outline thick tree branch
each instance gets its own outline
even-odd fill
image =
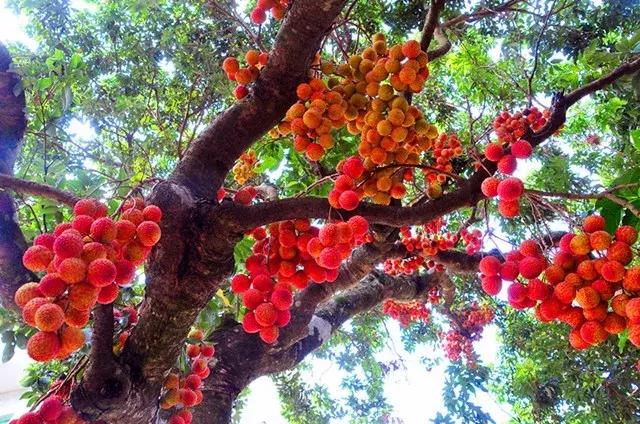
[[[0,174],[12,175],[15,161],[26,126],[25,103],[24,91],[19,90],[20,77],[10,69],[12,60],[7,49],[0,42]],[[23,267],[22,260],[22,255],[27,246],[24,236],[18,225],[15,203],[13,199],[9,193],[0,191],[0,301],[5,308],[17,309],[13,299],[15,291],[23,284],[34,280],[35,276]]]
[[[414,207],[384,206],[363,202],[352,212],[333,211],[344,217],[355,215],[365,216],[371,223],[383,224],[395,227],[424,223],[466,206],[472,206],[485,197],[480,190],[481,182],[496,171],[496,163],[483,159],[481,167],[456,190],[441,197]],[[313,218],[326,219],[332,211],[327,199],[315,197],[300,197],[262,203],[252,206],[230,205],[231,213],[235,215],[239,226],[245,230],[282,220],[300,218]],[[582,98],[603,88],[624,76],[632,74],[640,69],[640,58],[621,64],[608,74],[571,92],[567,96],[558,95],[555,100],[551,115],[546,124],[539,132],[526,134],[523,138],[529,141],[534,146],[539,145],[555,133],[565,122],[567,109]]]
[[[17,178],[4,174],[0,174],[0,188],[8,189],[23,194],[44,197],[66,205],[72,207],[73,207],[80,198],[73,194],[48,185],[38,183]]]
[[[194,410],[194,422],[205,424],[223,424],[229,422],[233,401],[243,388],[257,377],[289,369],[299,363],[310,353],[322,345],[336,329],[353,316],[371,309],[386,299],[409,300],[426,296],[430,288],[442,283],[443,279],[448,277],[443,273],[436,273],[419,276],[391,277],[379,271],[373,271],[356,285],[323,304],[314,314],[313,324],[309,328],[305,328],[304,337],[284,350],[273,349],[257,341],[257,336],[244,333],[240,325],[216,330],[212,337],[216,347],[216,356],[213,363],[211,376],[204,381],[204,402]]]
[[[438,19],[440,13],[444,7],[446,0],[432,0],[431,5],[426,17],[423,27],[421,35],[420,45],[422,50],[426,52],[428,49],[434,36],[434,32],[438,24]]]
[[[307,73],[322,38],[327,32],[345,4],[347,0],[297,0],[292,5],[278,34],[267,65],[261,72],[248,97],[228,109],[215,120],[190,146],[174,173],[174,178],[181,184],[187,187],[199,197],[212,198],[240,154],[276,124],[282,118],[289,107],[296,99],[295,90],[298,84],[307,79]]]

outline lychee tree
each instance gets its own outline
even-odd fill
[[[404,2],[325,0],[258,0],[242,8],[232,1],[135,3],[114,0],[75,10],[66,2],[10,2],[30,18],[29,35],[39,43],[35,51],[18,44],[0,48],[0,291],[5,361],[20,346],[38,363],[26,378],[33,410],[15,422],[224,423],[241,413],[243,390],[259,376],[273,375],[280,392],[284,415],[292,422],[388,422],[393,414],[383,395],[384,376],[398,364],[377,362],[375,355],[386,347],[389,320],[398,320],[407,350],[426,343],[438,346],[450,363],[444,397],[446,409],[435,421],[489,422],[492,418],[471,400],[475,391],[489,388],[525,422],[633,422],[640,410],[633,393],[640,338],[640,272],[636,243],[640,207],[638,178],[640,62],[639,2],[500,1],[467,5],[458,1]],[[326,389],[301,377],[309,354],[328,359],[353,372],[343,383],[349,399],[334,399]],[[479,362],[473,346],[492,322],[499,326],[503,351],[496,371]]]

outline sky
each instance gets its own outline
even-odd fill
[[[390,330],[391,340],[390,347],[385,348],[378,356],[379,361],[388,361],[402,357],[405,367],[388,374],[385,385],[385,394],[393,410],[393,415],[401,419],[407,424],[422,424],[439,412],[444,412],[441,396],[445,377],[446,362],[428,371],[420,361],[420,357],[438,355],[431,347],[420,347],[415,353],[409,353],[404,350],[400,338],[400,327],[394,320],[388,324]],[[269,378],[263,377],[252,383],[250,387],[251,392],[242,415],[242,424],[286,424],[285,420],[281,417],[277,392],[274,385]],[[28,37],[24,30],[27,20],[25,16],[17,16],[9,11],[4,0],[0,0],[0,42],[21,42],[31,49],[37,48],[37,42]],[[340,379],[344,374],[337,365],[325,360],[310,359],[312,366],[308,376],[311,381],[320,381],[326,384],[334,396],[340,394]],[[495,326],[488,326],[483,339],[476,344],[476,350],[485,364],[493,364],[497,359],[499,343]],[[509,418],[509,405],[498,405],[488,394],[481,394],[476,399],[493,417],[498,424],[507,422]],[[89,124],[75,119],[70,125],[69,131],[78,142],[92,137],[93,130]],[[29,362],[25,352],[17,352],[16,357],[10,362],[0,367],[0,374],[5,376],[8,369],[22,369]],[[521,177],[532,170],[534,164],[530,164],[517,170]],[[0,385],[0,391],[17,388],[17,384]],[[83,6],[82,0],[74,0],[71,5]],[[495,49],[493,55],[499,55],[499,49]],[[15,403],[14,408],[22,410],[19,405]],[[0,404],[0,412],[5,412]],[[503,244],[501,248],[507,250]]]

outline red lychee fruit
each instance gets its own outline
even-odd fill
[[[615,230],[615,237],[617,241],[623,242],[631,246],[637,241],[638,234],[634,227],[626,225],[624,225]]]
[[[563,281],[556,285],[554,289],[554,294],[557,299],[563,303],[567,304],[571,304],[576,295],[576,290],[574,286],[569,282]]]
[[[586,217],[583,221],[582,226],[584,231],[589,234],[597,231],[601,231],[605,229],[605,220],[602,216],[596,215],[591,215]]]
[[[256,289],[251,288],[244,292],[242,297],[243,299],[243,303],[248,309],[253,310],[258,306],[264,302],[264,297],[265,297],[264,293]]]
[[[544,274],[546,279],[549,284],[557,284],[564,280],[565,274],[564,270],[560,266],[556,265],[551,265],[545,269]]]
[[[30,338],[27,343],[27,354],[34,360],[40,362],[45,362],[53,359],[57,356],[60,349],[60,342],[56,333],[50,332],[43,332],[39,331]]]
[[[41,245],[35,245],[28,248],[25,252],[23,256],[23,265],[29,270],[33,272],[38,272],[45,271],[53,258],[53,252],[46,247]]]
[[[546,264],[544,260],[536,257],[526,257],[519,262],[519,272],[524,278],[531,279],[538,277],[542,272],[545,268]]]
[[[267,343],[268,344],[272,344],[276,342],[278,338],[279,334],[279,330],[278,327],[274,326],[269,326],[271,327],[264,327],[260,329],[259,335],[263,342]]]
[[[481,280],[481,284],[483,289],[488,295],[493,296],[497,295],[500,291],[502,287],[502,281],[500,277],[494,276],[483,276]]]
[[[97,287],[104,287],[109,285],[115,281],[117,274],[117,269],[113,262],[107,259],[96,259],[90,263],[87,269],[87,280],[93,285]]]
[[[60,397],[54,395],[44,400],[41,404],[39,408],[38,412],[41,418],[47,421],[54,421],[58,419],[62,413],[62,409],[63,405]]]
[[[86,275],[86,267],[85,262],[78,258],[68,258],[59,263],[57,269],[57,273],[60,278],[66,282],[70,284],[74,284],[78,283],[84,279]]]
[[[580,329],[575,329],[569,333],[569,342],[572,347],[577,350],[582,350],[586,349],[590,347],[590,344],[583,339],[580,332]]]
[[[361,237],[368,233],[369,229],[369,225],[367,220],[361,216],[357,215],[351,217],[347,222],[352,227],[353,233],[355,237]]]
[[[493,256],[485,256],[480,260],[479,265],[479,269],[481,273],[487,276],[495,276],[499,275],[501,268],[501,263],[499,259]]]
[[[499,212],[503,217],[508,218],[513,218],[520,215],[520,207],[519,200],[515,200],[511,201],[500,200],[498,204],[498,208]]]
[[[94,219],[93,217],[86,215],[80,215],[75,217],[72,221],[72,228],[78,231],[84,236],[88,235],[90,233],[90,229]]]
[[[503,280],[510,281],[514,281],[518,277],[519,273],[519,267],[518,262],[514,261],[507,261],[502,264],[500,271],[500,276]]]
[[[128,284],[132,281],[135,276],[135,266],[130,261],[124,260],[115,260],[114,264],[116,268],[116,273],[115,282],[119,285],[124,285]]]
[[[577,290],[575,300],[583,309],[588,309],[596,307],[600,301],[600,296],[597,291],[590,287],[584,287]]]
[[[591,252],[591,248],[588,234],[577,234],[572,238],[570,242],[570,246],[571,252],[575,255],[586,255]]]
[[[56,304],[48,303],[40,306],[37,310],[34,316],[34,320],[37,328],[42,331],[49,332],[55,332],[61,327],[64,322],[64,312],[61,307]]]
[[[69,289],[69,303],[73,308],[81,310],[88,310],[92,308],[97,301],[99,292],[100,289],[88,283],[78,283],[73,285]]]
[[[489,198],[497,197],[498,193],[498,187],[500,183],[500,179],[493,177],[489,177],[482,181],[481,190],[484,195]]]
[[[288,310],[291,306],[293,302],[293,298],[292,293],[288,290],[274,290],[271,295],[270,300],[276,309],[281,310]]]
[[[33,282],[21,285],[16,292],[14,296],[14,301],[18,307],[23,308],[30,301],[35,298],[41,298],[44,296],[40,289],[40,284]]]
[[[513,143],[511,147],[511,152],[516,158],[521,159],[526,159],[530,157],[532,153],[532,147],[526,140],[520,139]]]
[[[625,313],[630,322],[636,324],[640,323],[640,298],[632,298],[627,301],[625,307]]]
[[[73,212],[75,216],[83,215],[87,215],[93,217],[94,217],[97,211],[97,207],[96,202],[92,199],[81,199],[74,205]]]
[[[498,171],[505,174],[511,174],[515,171],[517,167],[517,163],[516,159],[513,155],[509,154],[501,157],[497,164]]]
[[[109,285],[101,287],[97,299],[97,303],[105,305],[112,303],[116,300],[119,294],[119,287],[114,283],[109,284]]]
[[[604,321],[603,322],[603,326],[606,332],[610,334],[618,334],[622,332],[626,327],[626,322],[625,318],[615,313],[608,313]]]
[[[99,242],[105,243],[109,243],[116,238],[117,232],[115,224],[111,218],[103,217],[95,220],[91,226],[90,235],[93,240]]]
[[[510,177],[505,179],[498,184],[497,191],[498,196],[501,200],[506,201],[513,201],[517,199],[522,195],[524,191],[524,187],[522,181],[519,179],[514,177]]]
[[[612,243],[607,250],[607,259],[612,260],[619,262],[624,265],[628,264],[633,259],[633,254],[629,246],[623,242],[617,241]]]
[[[231,290],[235,293],[243,293],[250,288],[251,284],[249,277],[243,274],[236,274],[231,280]]]
[[[507,288],[508,299],[510,303],[521,303],[527,298],[528,292],[527,288],[522,284],[518,282],[514,282]]]
[[[625,273],[625,269],[623,265],[616,261],[608,261],[602,266],[601,273],[602,277],[606,280],[610,282],[616,282],[621,281],[624,277]]]
[[[341,261],[342,259],[340,254],[336,248],[326,248],[322,250],[319,259],[319,265],[325,268],[330,269],[336,269],[340,267]]]
[[[540,301],[544,301],[550,296],[554,289],[540,280],[536,278],[531,280],[530,280],[527,287],[528,291],[528,297],[534,300]]]
[[[600,231],[602,230],[593,232],[589,235],[589,239],[591,247],[594,250],[603,251],[609,248],[610,244],[611,244],[612,238],[606,231]]]
[[[591,345],[595,345],[603,342],[607,339],[608,335],[601,323],[597,321],[585,321],[580,328],[580,335],[584,341]]]
[[[323,245],[327,247],[335,246],[338,242],[338,230],[336,225],[331,223],[326,223],[320,230],[318,237]]]
[[[277,310],[272,303],[266,302],[257,306],[254,313],[256,320],[261,326],[266,327],[273,326],[277,318]]]
[[[152,221],[143,221],[137,228],[137,233],[138,239],[143,246],[147,247],[151,247],[158,243],[161,237],[161,231],[159,226],[156,222]]]
[[[33,241],[33,245],[40,245],[46,247],[50,250],[53,250],[53,245],[55,241],[56,237],[52,234],[47,233],[43,233],[35,237]]]
[[[502,157],[504,153],[503,147],[500,144],[496,143],[490,143],[486,146],[485,153],[485,157],[489,160],[493,162],[495,162],[499,161]]]
[[[259,332],[261,328],[261,327],[257,322],[254,315],[253,311],[248,311],[243,318],[243,322],[242,323],[244,331],[250,334]]]
[[[365,170],[362,160],[356,156],[348,157],[343,164],[342,168],[342,172],[346,175],[354,179],[357,179],[361,177]]]

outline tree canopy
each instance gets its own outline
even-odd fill
[[[636,241],[640,218],[640,1],[628,0],[604,2],[557,0],[521,1],[398,0],[121,1],[9,0],[10,8],[29,17],[26,32],[38,45],[0,44],[0,289],[3,362],[25,347],[36,361],[23,380],[34,412],[15,420],[19,423],[221,423],[239,422],[250,382],[269,374],[278,388],[283,416],[291,423],[397,422],[384,393],[385,379],[399,364],[376,359],[390,344],[389,322],[399,321],[403,348],[409,353],[427,345],[441,352],[422,358],[425,367],[447,363],[443,409],[432,422],[495,422],[475,395],[484,391],[510,406],[513,423],[631,423],[640,420],[638,388],[640,327],[640,264]],[[320,382],[305,379],[309,356],[331,361],[345,371],[339,397]],[[484,364],[473,349],[488,325],[496,325],[500,346],[497,364]]]

